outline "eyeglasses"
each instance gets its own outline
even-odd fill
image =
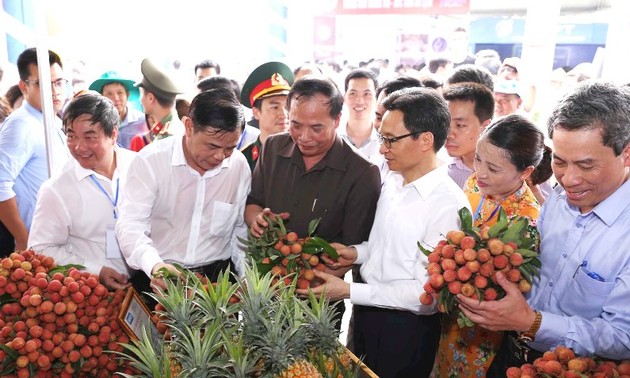
[[[68,84],[68,80],[66,79],[61,78],[51,82],[51,86],[58,90],[62,90],[65,89],[67,84]],[[28,84],[32,84],[38,87],[40,83],[39,80],[32,80],[34,81],[28,80],[23,80]]]
[[[382,145],[383,143],[387,149],[391,149],[392,144],[402,139],[419,134],[422,132],[417,131],[419,132],[414,132],[407,134],[391,138],[385,137],[382,134],[378,133],[377,134],[379,141]]]

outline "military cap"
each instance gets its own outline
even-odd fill
[[[252,108],[256,100],[263,98],[280,95],[284,95],[288,94],[295,78],[292,71],[286,64],[279,62],[268,62],[258,66],[249,76],[242,87],[240,102],[248,108]]]
[[[141,71],[143,75],[143,78],[141,82],[134,84],[138,87],[141,87],[161,97],[168,98],[175,98],[177,94],[184,93],[164,71],[160,70],[150,59],[146,58],[141,62]]]

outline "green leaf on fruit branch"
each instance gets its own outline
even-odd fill
[[[312,237],[304,244],[313,244],[317,246],[322,248],[324,253],[326,253],[330,258],[335,259],[339,258],[339,254],[337,252],[334,247],[333,247],[325,240],[319,237],[315,236],[316,237]]]
[[[420,250],[425,256],[430,256],[428,255],[432,252],[431,251],[423,247],[419,241],[418,240],[417,245]]]
[[[57,266],[49,271],[48,274],[51,276],[58,272],[63,273],[61,274],[67,275],[67,273],[71,268],[75,268],[78,270],[86,270],[85,266],[78,264],[68,264],[66,265],[61,265]]]
[[[497,237],[500,234],[506,230],[508,226],[509,220],[505,211],[501,206],[499,209],[497,222],[489,229],[488,234],[491,238]]]
[[[312,236],[315,232],[320,222],[321,218],[312,219],[308,226],[308,236]]]
[[[471,211],[466,207],[462,207],[458,212],[458,213],[461,223],[462,230],[467,229],[472,229],[473,227],[473,221]]]

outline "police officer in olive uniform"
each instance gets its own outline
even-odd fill
[[[253,118],[258,121],[260,135],[254,142],[243,148],[242,152],[247,159],[250,166],[253,171],[257,161],[262,152],[263,145],[268,136],[287,131],[289,126],[286,104],[286,99],[294,79],[292,70],[286,65],[280,62],[268,62],[256,68],[248,77],[241,92],[241,103],[245,106],[252,109]]]
[[[141,71],[143,75],[142,81],[135,84],[140,90],[140,100],[147,117],[147,124],[150,132],[139,134],[132,138],[130,145],[130,149],[138,151],[151,142],[156,139],[161,139],[173,135],[182,135],[184,132],[184,126],[178,116],[175,106],[176,95],[183,93],[183,92],[168,75],[167,73],[159,69],[149,58],[142,60],[141,67]]]

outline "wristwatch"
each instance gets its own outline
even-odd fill
[[[531,326],[527,331],[519,333],[519,335],[518,339],[521,341],[526,342],[530,342],[534,341],[536,333],[537,333],[541,325],[542,319],[542,315],[540,311],[535,311],[535,317],[534,321]]]

